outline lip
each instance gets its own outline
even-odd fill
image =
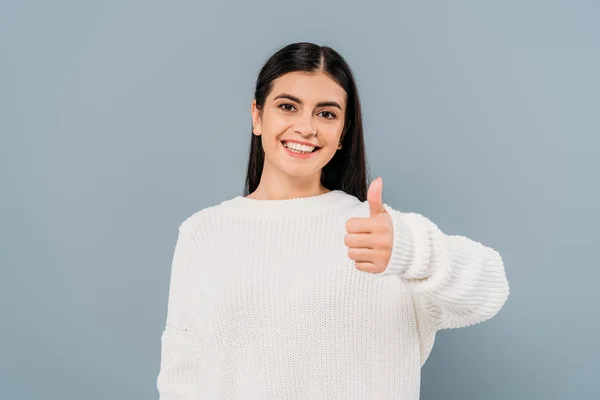
[[[283,141],[281,141],[280,144],[283,149],[289,156],[300,159],[307,159],[312,157],[316,155],[320,150],[320,148],[316,148],[313,152],[309,153],[302,154],[300,153],[295,153],[291,151],[285,146],[283,145]],[[293,142],[300,143],[302,142],[295,141]]]
[[[313,146],[314,147],[319,148],[321,147],[317,145],[309,142],[293,139],[285,139],[281,140],[282,144],[284,142],[291,142],[309,146]]]

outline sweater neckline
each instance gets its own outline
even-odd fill
[[[241,214],[259,216],[269,216],[287,214],[291,216],[317,214],[324,211],[342,207],[358,200],[354,197],[341,190],[333,190],[322,194],[311,196],[300,197],[287,199],[269,200],[252,199],[241,195],[233,198],[222,203],[222,205]]]

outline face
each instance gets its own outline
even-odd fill
[[[273,168],[287,176],[320,179],[321,170],[333,157],[340,147],[340,141],[342,133],[346,108],[346,93],[343,88],[325,74],[319,72],[311,74],[293,71],[275,80],[262,110],[257,109],[255,100],[252,104],[253,134],[262,136],[262,143],[265,154],[265,169]]]

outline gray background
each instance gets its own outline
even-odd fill
[[[362,97],[372,177],[384,176],[384,201],[401,210],[428,215],[445,233],[465,235],[496,248],[504,256],[512,297],[495,319],[479,326],[440,333],[432,355],[423,370],[422,399],[600,399],[597,374],[600,369],[598,338],[599,272],[597,245],[599,190],[600,7],[596,1],[409,2],[253,1],[228,4],[215,1],[2,1],[0,16],[0,189],[0,313],[0,399],[156,399],[155,379],[158,372],[160,336],[165,319],[170,264],[179,222],[197,210],[242,193],[250,129],[250,107],[256,75],[264,60],[284,43],[305,40],[333,46],[346,57],[355,72]]]

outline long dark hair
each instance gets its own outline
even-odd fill
[[[322,71],[328,75],[345,90],[347,97],[347,104],[342,139],[342,149],[338,150],[330,161],[323,167],[321,175],[321,182],[328,190],[341,190],[356,197],[362,201],[366,201],[367,191],[367,166],[364,142],[361,109],[357,88],[351,69],[341,55],[329,47],[306,42],[299,42],[290,44],[280,49],[269,58],[261,69],[256,82],[254,98],[258,109],[262,110],[266,100],[272,89],[272,82],[285,74],[292,72],[313,72]],[[245,196],[255,191],[260,181],[265,157],[261,137],[252,134],[244,194]]]

